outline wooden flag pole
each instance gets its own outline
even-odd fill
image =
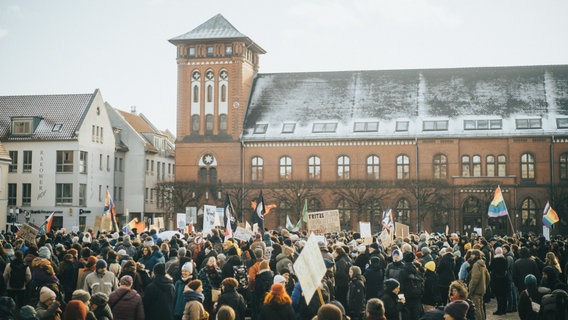
[[[317,291],[321,305],[324,305],[325,304],[321,290],[321,289],[318,285]],[[308,303],[309,305],[309,302]]]
[[[513,234],[515,234],[515,230],[513,225],[512,222],[512,221],[509,214],[507,214],[507,216],[511,226]]]

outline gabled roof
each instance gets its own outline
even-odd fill
[[[216,15],[189,32],[173,38],[168,41],[173,44],[177,44],[187,42],[193,42],[217,40],[225,39],[230,40],[242,40],[249,44],[253,45],[260,53],[266,53],[264,49],[263,49],[255,43],[248,37],[240,32],[228,21],[220,14]]]
[[[394,129],[394,122],[399,119],[405,119],[416,124],[417,130],[421,133],[422,121],[429,119],[445,119],[456,124],[463,123],[464,118],[483,119],[489,117],[512,120],[516,117],[548,117],[552,115],[568,116],[568,65],[553,66],[497,67],[442,69],[327,72],[267,74],[258,74],[254,82],[245,119],[243,138],[249,141],[279,139],[289,140],[354,138],[353,131],[354,123],[360,121],[379,121],[379,131],[367,135],[374,137],[384,137],[401,136]],[[333,133],[314,134],[312,129],[315,122],[337,123],[337,130]],[[266,134],[253,134],[256,124],[268,124]],[[282,133],[283,124],[295,124],[294,133]],[[461,134],[458,128],[450,128],[445,134]]]
[[[79,128],[94,98],[98,92],[98,88],[94,93],[86,94],[33,95],[11,96],[0,96],[0,140],[5,141],[23,141],[46,140],[72,140],[76,139],[75,133]],[[11,135],[11,122],[13,117],[32,118],[39,120],[37,127],[32,135]],[[61,125],[60,130],[56,130],[57,125]]]
[[[2,143],[0,143],[0,161],[11,161],[11,157],[9,156],[9,152],[7,151]]]
[[[140,115],[116,109],[120,114],[130,125],[136,131],[141,134],[146,133],[156,133],[154,129],[149,122],[145,121],[147,120]]]

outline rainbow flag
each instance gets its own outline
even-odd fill
[[[499,217],[508,215],[508,211],[500,188],[498,185],[495,191],[494,198],[489,207],[488,212],[488,216],[491,217]]]
[[[552,228],[552,225],[560,221],[560,220],[556,212],[550,207],[549,202],[547,202],[543,214],[543,224],[550,229]]]
[[[51,232],[52,222],[53,222],[54,212],[52,212],[48,218],[46,220],[45,225],[45,229],[47,233]]]
[[[137,218],[134,218],[127,224],[123,227],[123,232],[127,233],[128,234],[132,233],[132,229],[136,228],[138,220]]]

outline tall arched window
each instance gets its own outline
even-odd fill
[[[409,173],[410,171],[410,166],[409,157],[406,155],[400,155],[396,157],[397,179],[402,180],[411,178]]]
[[[470,155],[462,155],[461,160],[462,172],[462,176],[467,177],[471,176]]]
[[[478,155],[474,155],[472,159],[473,160],[472,162],[473,176],[475,177],[479,177],[482,175],[481,172],[481,157]]]
[[[494,177],[496,174],[496,169],[495,156],[491,155],[488,155],[486,158],[486,175],[489,177]]]
[[[198,103],[199,101],[199,87],[198,85],[194,85],[193,88],[193,101],[194,103]]]
[[[207,102],[212,102],[213,98],[213,86],[211,85],[207,85]]]
[[[217,171],[215,167],[213,167],[209,169],[209,179],[210,179],[209,183],[212,185],[216,185],[217,181]]]
[[[263,159],[260,157],[253,157],[251,161],[251,180],[254,181],[262,181],[263,179]]]
[[[497,166],[497,176],[502,177],[506,176],[506,156],[504,155],[498,155],[497,160],[498,161]]]
[[[559,167],[560,173],[559,171],[560,176],[560,179],[564,180],[568,179],[568,153],[564,153],[560,155],[559,163]]]
[[[350,177],[350,158],[347,156],[339,156],[337,160],[337,171],[338,179],[343,180],[348,180]]]
[[[521,179],[534,179],[535,177],[535,159],[533,155],[529,153],[525,153],[521,155]]]
[[[337,208],[339,212],[340,221],[340,225],[342,230],[350,230],[352,226],[351,225],[351,209],[350,205],[348,201],[342,198],[343,199],[340,199],[338,203]]]
[[[228,126],[227,117],[227,115],[225,114],[220,114],[219,117],[219,130],[222,131],[226,131]]]
[[[535,227],[536,225],[537,211],[537,207],[536,202],[530,197],[523,200],[521,210],[521,219],[522,227]]]
[[[292,178],[292,161],[291,157],[285,156],[280,158],[280,179],[283,180],[291,180]]]
[[[446,179],[447,177],[447,156],[444,154],[436,154],[433,159],[433,174],[435,179]]]
[[[396,207],[395,220],[397,222],[402,223],[408,225],[410,225],[410,204],[408,200],[404,199],[400,199],[397,203]]]
[[[203,167],[199,169],[199,180],[202,184],[203,183],[207,182],[207,168]]]
[[[205,127],[206,131],[212,131],[213,129],[213,115],[211,114],[207,114],[206,117],[206,122]]]
[[[220,94],[221,98],[221,102],[226,102],[227,96],[227,88],[225,84],[222,84],[220,90],[221,90]]]
[[[367,157],[367,178],[370,179],[378,180],[379,178],[380,161],[379,157],[375,155],[370,155],[372,156]]]
[[[200,128],[200,116],[198,115],[192,115],[192,131],[194,132],[198,132]]]
[[[310,156],[308,160],[308,178],[311,180],[319,180],[321,176],[321,161],[319,157],[317,156]]]

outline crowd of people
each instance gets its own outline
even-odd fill
[[[95,319],[99,320],[150,319],[200,320],[204,319],[301,320],[452,319],[485,320],[487,314],[502,315],[515,312],[522,319],[566,319],[568,302],[566,271],[568,267],[568,244],[562,235],[549,240],[534,234],[508,236],[413,233],[405,238],[390,238],[388,245],[378,237],[363,239],[358,232],[336,232],[317,239],[321,255],[310,259],[323,259],[326,272],[310,301],[306,301],[294,264],[308,240],[307,232],[292,233],[285,229],[256,233],[248,242],[226,237],[216,228],[207,236],[195,233],[163,239],[153,230],[139,234],[75,232],[61,230],[38,236],[33,242],[9,233],[3,233],[0,242],[0,319]],[[486,305],[492,299],[496,299],[497,310],[487,310]]]

